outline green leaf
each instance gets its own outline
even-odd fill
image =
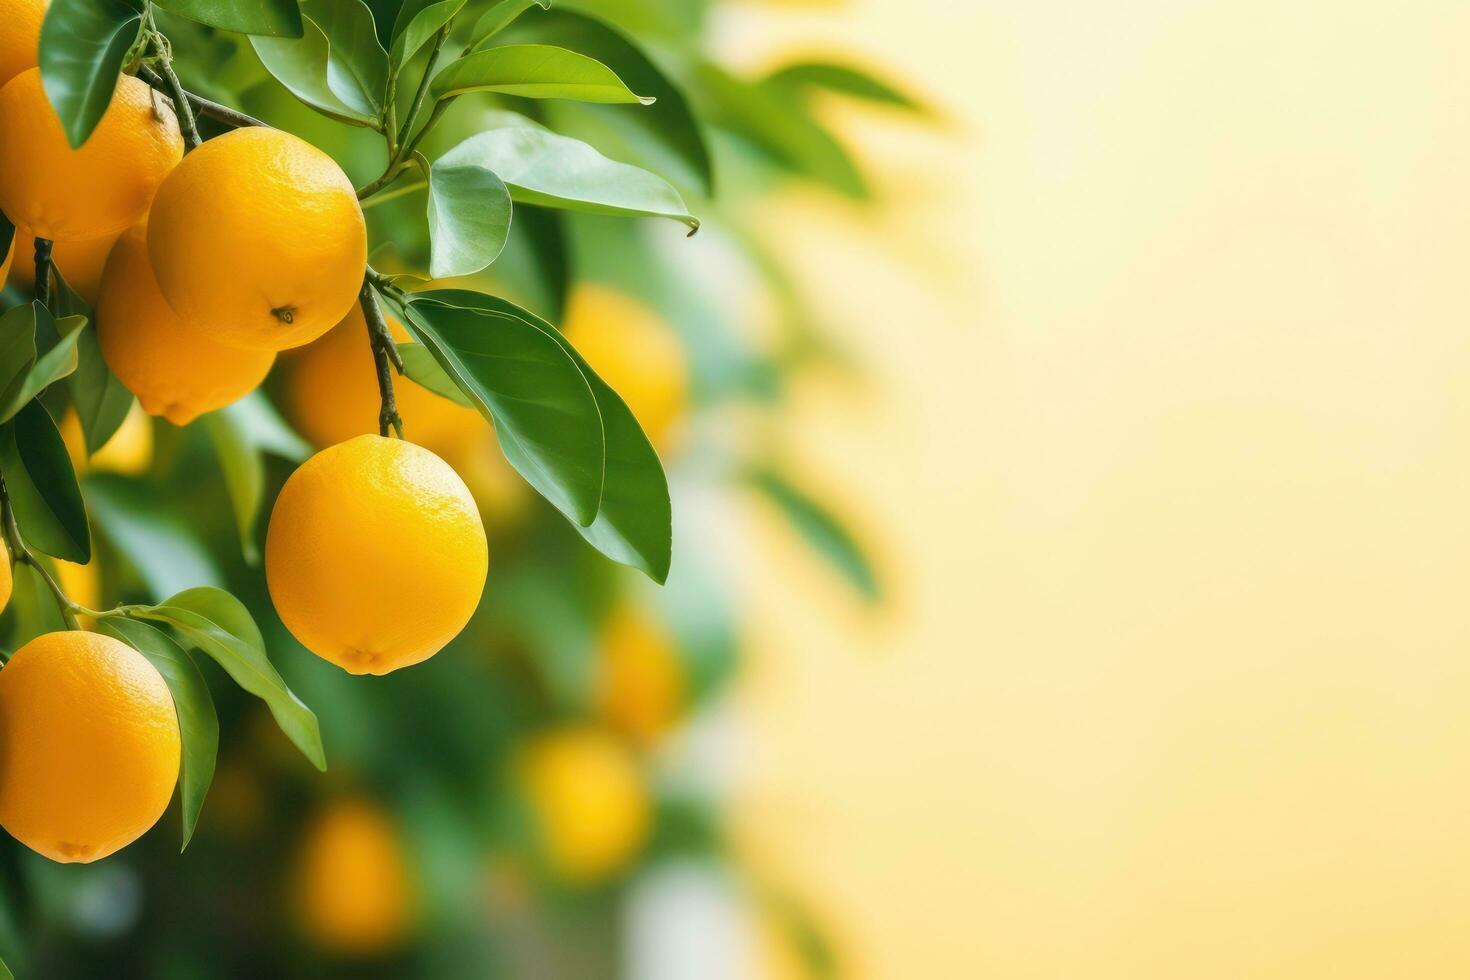
[[[260,554],[256,539],[256,525],[264,492],[265,476],[264,459],[258,449],[253,445],[237,420],[229,415],[225,409],[206,414],[201,420],[214,448],[232,505],[243,557],[248,564],[258,565]]]
[[[640,112],[574,106],[576,114],[593,114],[599,125],[617,134],[619,144],[637,155],[627,159],[690,183],[706,196],[713,195],[713,174],[709,150],[700,125],[683,93],[629,37],[602,20],[574,11],[557,9],[516,25],[515,38],[534,37],[593,58],[613,69],[631,88],[654,97],[657,102]]]
[[[447,278],[472,274],[489,266],[501,252],[508,237],[512,214],[511,196],[504,183],[494,172],[463,153],[460,144],[430,166],[427,210],[431,241],[430,275],[435,278]]]
[[[0,980],[14,980],[13,974],[5,964],[3,960],[0,960]]]
[[[875,103],[887,105],[919,113],[927,113],[926,108],[904,92],[862,70],[849,66],[827,62],[802,62],[786,65],[767,76],[765,83],[795,90],[819,88]]]
[[[190,842],[214,774],[219,740],[219,724],[211,694],[205,679],[194,659],[165,633],[145,623],[118,617],[109,617],[98,622],[98,629],[128,644],[148,659],[164,678],[173,698],[181,736],[180,796],[183,828],[181,851]]]
[[[468,408],[475,408],[474,404],[445,372],[433,355],[423,344],[408,342],[396,344],[405,367],[404,374],[412,381],[440,396]]]
[[[79,147],[88,139],[107,109],[125,59],[140,32],[143,4],[137,0],[53,0],[45,17],[40,38],[39,63],[43,85],[72,148]]]
[[[652,445],[626,404],[594,371],[550,323],[500,298],[463,290],[438,290],[415,294],[442,303],[528,323],[555,340],[575,360],[594,393],[605,431],[606,457],[604,484],[596,519],[588,526],[577,529],[590,543],[609,558],[642,570],[660,584],[667,578],[672,551],[671,504],[667,480],[660,461]]]
[[[33,303],[23,303],[13,307],[0,316],[0,404],[7,400],[3,394],[19,386],[34,361],[36,353],[35,336],[37,306]]]
[[[176,502],[161,495],[159,488],[114,474],[92,473],[83,479],[86,498],[98,530],[121,556],[137,571],[150,597],[157,600],[189,587],[203,584],[220,585],[224,581],[212,554],[195,530],[182,519]]]
[[[303,28],[301,14],[296,0],[152,0],[157,6],[167,11],[209,26],[244,34],[296,38],[302,36]]]
[[[768,469],[755,469],[748,474],[749,483],[768,497],[781,511],[793,527],[813,548],[844,576],[867,601],[876,602],[882,600],[882,590],[873,566],[856,539],[826,507],[778,474]]]
[[[262,451],[299,463],[309,457],[314,451],[311,445],[285,421],[267,397],[258,390],[254,391],[222,410],[238,421],[253,443]]]
[[[406,3],[400,11],[400,24],[410,11],[415,11],[401,31],[395,27],[394,38],[389,58],[389,72],[395,76],[464,6],[467,0],[441,0],[426,6],[416,3]]]
[[[165,623],[174,627],[189,644],[197,647],[219,663],[242,688],[265,701],[282,730],[318,769],[325,770],[326,764],[317,718],[291,691],[267,657],[260,632],[246,607],[229,592],[206,586],[186,590],[155,606],[125,607],[129,617]]]
[[[547,10],[550,6],[550,0],[499,0],[491,5],[475,23],[469,35],[471,47],[475,46],[502,30],[532,6],[539,6]]]
[[[382,117],[388,74],[388,57],[378,40],[372,12],[361,0],[304,0],[306,12],[326,36],[328,43],[327,81],[330,89],[342,102],[357,111],[374,118]]]
[[[303,18],[303,35],[296,39],[251,36],[251,44],[267,70],[301,101],[324,115],[354,125],[377,129],[380,125],[379,110],[373,108],[371,99],[359,91],[352,105],[338,94],[338,87],[351,91],[353,74],[343,65],[344,54],[334,49],[327,33],[310,14],[310,8]],[[354,22],[345,16],[336,26],[344,30]],[[381,89],[376,103],[381,107]]]
[[[68,377],[68,389],[78,414],[87,454],[94,453],[107,443],[123,422],[134,403],[134,396],[111,371],[100,352],[92,309],[66,282],[58,270],[53,288],[53,302],[58,313],[65,315],[82,315],[89,321],[76,333],[77,369]]]
[[[40,635],[67,629],[68,625],[54,595],[42,579],[38,570],[28,564],[17,563],[14,567],[14,589],[8,608],[12,624],[11,641],[16,648]]]
[[[460,160],[473,161],[495,172],[508,187],[514,202],[597,214],[668,217],[689,225],[691,233],[699,227],[699,220],[690,215],[677,190],[664,179],[638,167],[609,160],[588,144],[550,132],[525,121],[473,135],[454,148]]]
[[[612,70],[594,59],[563,48],[540,44],[522,44],[497,47],[470,54],[450,64],[436,75],[431,85],[431,94],[439,101],[478,90],[536,99],[565,99],[604,104],[653,104],[653,98],[636,96]]]
[[[37,338],[54,334],[58,338],[55,344],[39,356],[10,383],[0,401],[0,422],[9,420],[24,406],[53,383],[71,374],[78,367],[77,342],[87,319],[81,316],[68,316],[59,321],[53,321],[50,312],[38,303],[32,302],[31,308]]]
[[[492,421],[508,461],[549,501],[580,526],[593,523],[602,493],[604,462],[603,426],[593,391],[578,366],[557,341],[525,320],[434,302],[437,291],[411,294],[404,308],[406,327],[429,351],[480,412]]]
[[[32,401],[25,406],[9,424],[0,429],[0,468],[23,537],[28,543],[47,555],[81,564],[90,561],[91,547],[86,510],[68,453],[54,421],[41,402]]]

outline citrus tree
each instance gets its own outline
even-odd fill
[[[14,962],[85,972],[86,946],[25,941],[47,922],[78,923],[86,888],[144,888],[152,939],[185,961],[239,946],[240,961],[277,973],[293,946],[246,944],[220,916],[272,935],[282,921],[234,892],[289,879],[296,931],[347,957],[391,955],[419,935],[411,971],[436,976],[438,957],[491,937],[497,970],[525,940],[553,955],[524,895],[562,896],[596,938],[632,867],[666,853],[724,854],[716,797],[657,787],[659,741],[730,677],[736,645],[720,575],[698,544],[708,529],[674,515],[679,487],[744,486],[763,497],[869,601],[879,582],[851,533],[786,472],[778,425],[734,446],[699,420],[739,404],[774,418],[791,373],[842,359],[754,230],[746,206],[775,181],[808,180],[860,201],[870,194],[861,172],[810,111],[823,91],[916,110],[903,93],[842,64],[793,63],[760,80],[737,77],[704,55],[705,2],[599,0],[549,8],[527,0],[16,0],[0,22],[0,278],[8,279],[0,321],[0,602],[7,603],[0,683],[0,825],[31,853],[7,850],[0,948]],[[753,341],[738,303],[686,256],[702,219],[729,269],[752,280],[776,307],[775,340]],[[185,846],[217,796],[218,826],[182,858],[144,836],[166,811],[176,789]],[[125,875],[65,874],[56,864],[95,862],[124,849]],[[779,902],[816,964],[828,956],[787,901]],[[308,768],[275,749],[261,710]]]

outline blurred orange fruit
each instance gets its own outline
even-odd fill
[[[84,436],[79,418],[73,408],[68,410],[58,425],[74,469],[78,475],[86,471],[111,472],[129,476],[136,476],[146,471],[152,462],[153,444],[153,432],[151,419],[138,404],[134,403],[118,429],[105,444],[89,457],[86,452]]]
[[[663,627],[646,612],[630,604],[620,607],[608,620],[601,635],[597,695],[600,711],[609,724],[642,745],[649,745],[670,728],[678,717],[684,699],[685,679],[675,643]]]
[[[167,301],[184,319],[224,346],[275,351],[310,343],[344,319],[358,298],[366,267],[367,239],[363,215],[351,182],[332,158],[302,139],[275,129],[248,126],[214,138],[189,154],[160,187],[148,221],[148,244],[158,282]]]
[[[319,945],[342,953],[361,955],[383,953],[400,943],[408,931],[414,902],[408,869],[396,828],[382,808],[366,799],[347,799],[330,804],[310,823],[301,849],[296,880],[296,906],[303,931]]]
[[[0,672],[0,825],[28,847],[55,861],[87,863],[105,857],[137,839],[160,818],[171,797],[180,767],[180,737],[173,699],[161,675],[143,655],[112,637],[78,630],[44,634],[23,645]]]
[[[0,89],[0,207],[15,225],[30,228],[34,234],[57,242],[93,239],[120,232],[144,216],[163,180],[180,161],[184,144],[168,100],[157,99],[149,85],[134,77],[121,75],[107,110],[92,135],[81,147],[72,150],[42,86],[39,70],[32,68],[18,74]]]
[[[13,573],[8,546],[0,539],[0,612],[6,608],[13,592]]]
[[[52,255],[53,263],[71,288],[91,305],[95,306],[105,264],[119,233],[109,233],[101,237],[54,243]],[[9,276],[9,283],[28,293],[34,286],[34,234],[29,228],[18,226],[14,234],[20,259],[14,263]]]
[[[8,0],[5,12],[5,30],[0,33],[0,87],[23,71],[37,66],[41,28],[49,4],[47,0]]]

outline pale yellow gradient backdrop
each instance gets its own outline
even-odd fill
[[[773,226],[875,378],[866,390],[816,382],[802,389],[791,428],[879,547],[897,594],[890,613],[865,615],[765,518],[751,562],[752,668],[739,708],[750,749],[740,783],[746,832],[764,863],[824,909],[859,978],[1334,978],[1470,978],[1470,3],[1232,0],[867,0],[839,10],[743,9],[725,24],[729,48],[756,65],[787,51],[859,51],[933,98],[953,122],[942,135],[873,114],[839,116],[888,191],[896,214],[867,220],[821,199],[788,200],[772,213]]]

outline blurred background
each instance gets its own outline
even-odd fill
[[[572,260],[565,290],[516,242],[485,284],[556,320],[625,396],[661,448],[675,488],[675,568],[664,590],[598,558],[502,470],[487,435],[451,449],[487,514],[493,565],[484,612],[456,646],[403,676],[350,679],[308,656],[272,621],[271,655],[322,720],[332,771],[314,774],[251,702],[221,683],[221,764],[194,842],[179,856],[172,814],[137,846],[94,866],[60,868],[6,845],[0,948],[40,976],[975,977],[1019,978],[1460,977],[1470,974],[1470,712],[1470,518],[1467,249],[1470,245],[1470,121],[1455,94],[1470,84],[1470,7],[1448,0],[1393,4],[879,0],[803,3],[581,3],[654,44],[710,126],[719,184],[701,233],[577,217],[556,232]],[[156,425],[94,457],[86,488],[105,544],[92,588],[122,597],[213,576],[261,599],[257,572],[193,540],[234,541],[217,476],[204,438]],[[231,47],[180,64],[189,84],[326,144],[357,179],[351,141],[262,81],[246,54]],[[293,391],[319,355],[307,350],[273,374],[269,401],[312,442],[332,441]],[[369,211],[384,263],[423,251],[393,223],[422,212],[421,198]],[[591,351],[609,322],[626,332],[603,363]],[[170,507],[188,514],[188,529],[160,524]],[[292,464],[269,459],[275,486]]]

